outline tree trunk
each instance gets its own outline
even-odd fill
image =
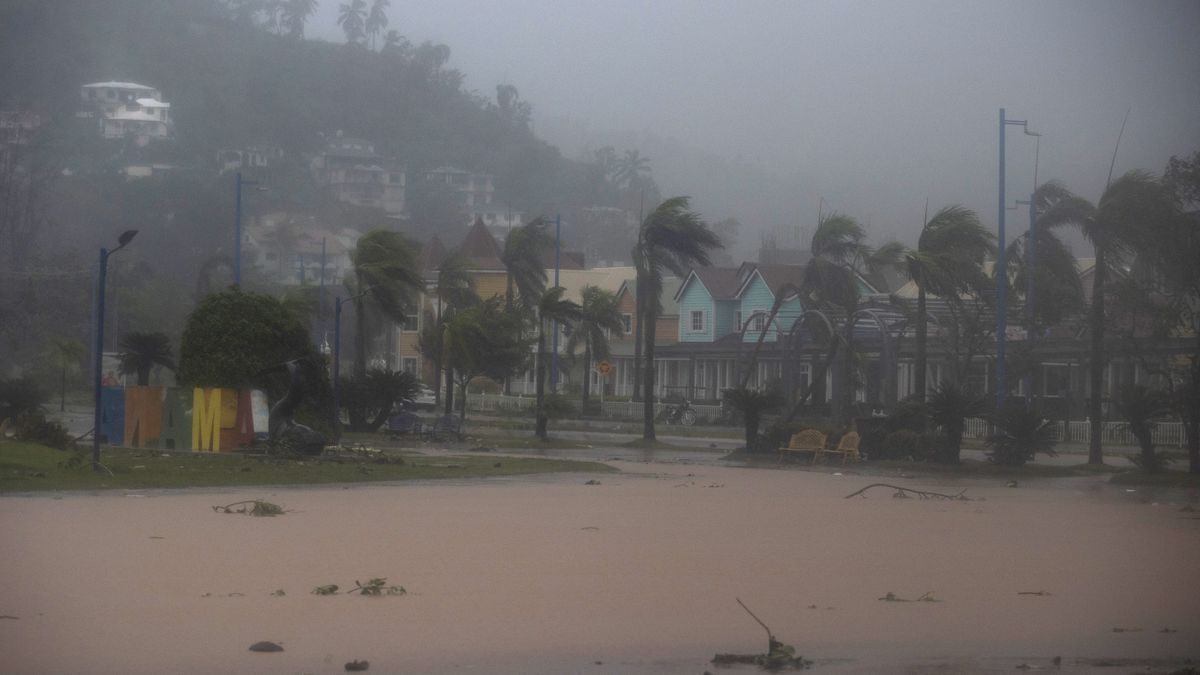
[[[830,365],[837,356],[839,345],[836,333],[832,333],[830,343],[825,357],[811,375],[809,384],[783,421],[784,423],[791,422],[810,398],[817,386],[818,381],[823,382]]]
[[[60,393],[60,412],[65,412],[65,393],[67,374],[67,365],[64,359],[61,372]]]
[[[545,371],[545,338],[542,321],[539,316],[536,371],[535,376],[536,382],[535,386],[536,396],[536,427],[535,432],[537,437],[543,440],[547,440],[547,432],[548,420],[544,412],[543,406]]]
[[[513,310],[513,278],[510,270],[506,275],[506,283],[505,306],[506,313],[510,314]],[[511,395],[511,377],[505,377],[503,384],[503,392],[505,396]]]
[[[1104,335],[1104,301],[1106,262],[1107,249],[1097,246],[1093,280],[1093,291],[1090,321],[1091,334],[1090,361],[1089,367],[1091,394],[1089,403],[1090,437],[1088,464],[1093,465],[1103,464],[1102,442],[1103,422],[1103,372],[1105,364],[1103,339]]]
[[[355,299],[356,325],[355,345],[356,349],[353,374],[355,379],[361,380],[366,374],[366,324],[364,295]]]
[[[642,380],[641,376],[644,328],[643,327],[643,290],[642,275],[639,270],[635,283],[635,346],[632,400],[637,401],[641,400],[641,394]]]
[[[584,340],[585,345],[584,364],[582,378],[582,388],[581,411],[582,415],[586,416],[588,412],[590,393],[590,377],[592,365],[591,362],[591,343],[589,339]]]
[[[654,365],[655,343],[656,302],[645,302],[644,313],[647,327],[643,332],[645,343],[643,352],[645,361],[644,366],[643,411],[643,439],[649,441],[656,440],[654,411],[655,389],[655,369]]]
[[[453,376],[454,370],[448,363],[445,372],[445,383],[446,393],[444,409],[444,413],[448,415],[453,414],[454,394],[454,381]]]
[[[916,348],[914,372],[914,378],[915,394],[918,401],[925,403],[927,384],[926,380],[927,360],[927,316],[926,295],[923,287],[918,284],[918,292],[916,316]]]

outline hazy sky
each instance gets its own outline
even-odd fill
[[[703,176],[704,166],[672,169],[651,155],[656,178],[668,194],[694,194],[717,218],[735,214],[753,228],[815,221],[818,199],[871,224],[875,237],[915,238],[927,197],[932,208],[957,201],[976,209],[989,226],[997,221],[998,108],[1005,107],[1010,118],[1026,119],[1042,135],[1039,179],[1057,178],[1085,197],[1095,200],[1102,190],[1122,117],[1130,110],[1116,172],[1138,167],[1160,172],[1169,157],[1200,150],[1200,2],[962,2],[702,2],[695,0],[537,0],[412,2],[393,0],[389,24],[414,42],[431,40],[451,46],[451,65],[467,74],[467,87],[492,97],[496,83],[511,82],[534,107],[535,127],[572,155],[589,139],[564,137],[564,128],[653,134],[757,168],[753,204],[732,198],[715,205],[696,192],[716,179],[736,182],[738,178]],[[1009,126],[1008,154],[1010,201],[1031,188],[1035,141]],[[308,34],[339,41],[336,0],[323,0]],[[1027,221],[1020,211],[1009,213],[1009,223]]]

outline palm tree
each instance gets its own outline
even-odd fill
[[[805,267],[798,288],[790,286],[778,296],[771,312],[776,313],[788,293],[794,288],[798,291],[805,309],[825,311],[828,316],[844,315],[846,319],[840,336],[835,329],[830,335],[825,357],[809,382],[821,382],[840,351],[844,351],[843,396],[835,401],[837,408],[842,408],[844,402],[852,401],[854,392],[852,338],[854,323],[849,320],[859,308],[861,297],[859,275],[875,274],[898,263],[903,248],[897,243],[890,242],[875,250],[867,244],[865,231],[857,221],[849,216],[835,212],[822,216],[810,242],[812,258]],[[797,403],[789,417],[795,415],[811,394],[812,384]]]
[[[974,211],[959,205],[953,205],[941,209],[924,223],[916,248],[904,253],[904,270],[917,288],[915,382],[917,400],[924,402],[926,394],[927,344],[927,294],[936,295],[951,303],[958,302],[962,294],[982,295],[990,283],[982,268],[983,260],[995,251],[994,236],[983,227]]]
[[[638,180],[644,172],[650,172],[650,158],[642,157],[637,150],[626,150],[623,157],[617,160],[614,168],[613,175],[615,182],[619,185],[629,186]]]
[[[467,260],[460,254],[455,252],[443,259],[438,268],[436,296],[437,304],[437,325],[444,338],[448,335],[449,325],[459,311],[475,304],[479,299],[474,289],[474,281],[467,269]],[[443,361],[449,355],[445,348],[437,350],[435,358],[435,373],[441,373],[445,364],[445,398],[437,400],[444,402],[446,414],[453,413],[453,370],[449,364],[449,360]],[[435,384],[435,396],[440,396],[440,387]]]
[[[424,287],[416,259],[416,250],[414,244],[396,232],[385,230],[374,230],[360,237],[351,257],[354,267],[354,285],[357,328],[354,373],[356,379],[365,378],[367,370],[366,359],[366,311],[367,299],[384,317],[397,322],[403,321],[411,301],[410,297]]]
[[[390,5],[390,0],[374,0],[365,21],[365,32],[369,36],[371,48],[374,48],[376,37],[388,24],[388,19],[386,15],[386,11]]]
[[[1063,189],[1057,200],[1038,221],[1046,228],[1065,226],[1078,227],[1093,247],[1095,260],[1089,321],[1091,337],[1089,378],[1090,388],[1089,415],[1091,427],[1088,464],[1102,464],[1103,374],[1106,363],[1104,343],[1105,323],[1105,297],[1109,275],[1131,251],[1132,244],[1138,241],[1139,229],[1146,224],[1161,220],[1170,220],[1174,214],[1174,205],[1160,182],[1147,172],[1136,170],[1126,173],[1110,183],[1096,205]]]
[[[289,36],[298,39],[304,39],[304,27],[307,21],[315,11],[317,6],[317,0],[286,0],[282,10],[281,20],[283,25],[287,30]]]
[[[364,38],[366,10],[365,0],[352,0],[348,4],[344,3],[339,6],[339,15],[337,21],[346,35],[347,43],[352,44],[357,44]]]
[[[164,366],[172,370],[176,369],[169,337],[162,332],[132,332],[125,335],[121,341],[122,352],[118,356],[120,361],[119,372],[123,374],[136,374],[139,386],[148,386],[150,371],[156,365]]]
[[[594,361],[605,361],[609,356],[609,347],[606,331],[619,335],[624,331],[617,299],[614,293],[592,286],[585,286],[582,290],[581,316],[577,325],[567,341],[565,349],[568,354],[574,354],[581,343],[584,349],[583,360],[582,409],[587,412],[590,396],[590,372]]]
[[[957,464],[960,460],[962,438],[966,419],[984,415],[989,409],[987,399],[973,394],[954,383],[942,382],[935,387],[929,399],[930,419],[942,429],[946,437],[946,446],[935,457],[940,461]]]
[[[721,240],[707,225],[698,214],[689,210],[689,199],[685,197],[673,197],[663,202],[646,217],[639,230],[638,240],[632,252],[638,279],[638,299],[641,306],[639,321],[644,327],[643,368],[644,440],[655,441],[654,412],[654,358],[655,326],[659,312],[664,272],[669,271],[681,277],[685,276],[691,267],[709,265],[709,251],[721,247]]]
[[[77,368],[81,360],[87,351],[84,345],[78,340],[71,338],[56,338],[51,340],[51,347],[59,362],[61,371],[60,388],[60,412],[65,410],[65,392],[68,371],[73,364]]]
[[[536,435],[544,441],[547,437],[548,417],[544,409],[544,388],[546,355],[546,339],[547,325],[570,324],[581,317],[581,309],[578,304],[562,297],[565,292],[564,287],[558,286],[547,290],[541,297],[537,307],[538,313],[538,331],[536,377],[536,400],[537,412]]]
[[[501,258],[507,271],[505,305],[510,311],[518,301],[523,309],[532,310],[545,291],[547,275],[541,256],[542,251],[553,245],[553,240],[548,232],[548,222],[540,216],[524,225],[511,231],[507,236]]]

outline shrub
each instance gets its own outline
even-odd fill
[[[951,463],[958,463],[960,458],[961,443],[965,425],[965,419],[982,415],[987,411],[988,403],[984,397],[977,396],[953,383],[944,382],[936,386],[929,399],[928,405],[931,421],[944,431],[945,436],[929,456],[936,461]]]
[[[74,446],[74,439],[64,426],[56,421],[47,419],[43,413],[35,410],[27,410],[17,415],[13,421],[12,429],[17,439],[40,444],[62,450],[71,450]]]
[[[0,422],[7,419],[15,419],[21,414],[27,412],[37,412],[46,401],[48,396],[31,377],[9,379],[0,379]]]
[[[1054,455],[1055,436],[1052,424],[1037,411],[1031,408],[1026,408],[1023,401],[1010,400],[1004,408],[992,417],[995,430],[986,440],[986,445],[990,448],[989,459],[994,463],[1007,466],[1020,466],[1033,459],[1038,452]]]
[[[878,459],[910,459],[917,456],[921,439],[921,434],[911,429],[900,429],[887,434],[878,452]]]
[[[574,409],[568,398],[562,394],[556,393],[544,394],[541,409],[546,418],[551,421],[568,417],[574,413]]]
[[[923,403],[913,398],[909,398],[899,402],[887,417],[887,428],[889,432],[907,430],[920,433],[927,429],[930,414],[928,407]]]

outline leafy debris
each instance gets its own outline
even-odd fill
[[[236,513],[260,517],[271,517],[284,514],[286,511],[278,505],[261,500],[245,500],[222,506],[215,505],[211,508],[216,512],[230,514]]]

